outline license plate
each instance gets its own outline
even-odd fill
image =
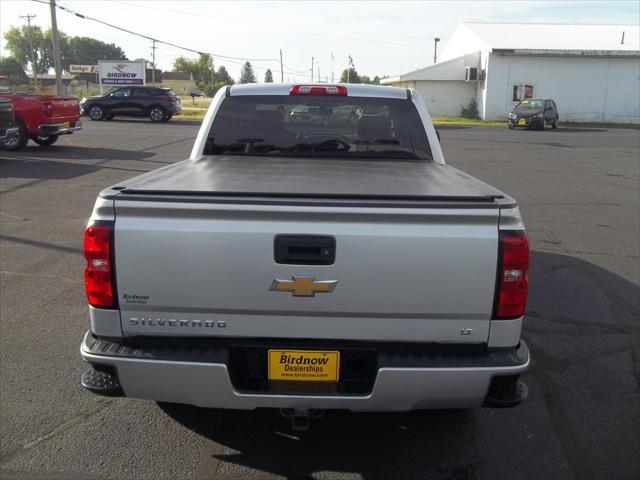
[[[64,122],[64,127],[66,128],[70,128],[71,126],[71,122]]]
[[[268,380],[296,381],[337,382],[339,379],[339,373],[340,353],[336,351],[281,350],[268,350]]]
[[[518,122],[518,125],[526,125],[526,120],[522,119],[521,118]]]

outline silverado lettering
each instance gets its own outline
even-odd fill
[[[146,318],[142,317],[132,317],[128,319],[131,326],[163,326],[167,325],[171,327],[200,327],[211,328],[215,327],[222,328],[226,327],[226,321],[217,321],[193,319],[190,320],[184,319]]]

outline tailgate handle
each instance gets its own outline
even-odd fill
[[[310,235],[279,235],[275,237],[274,250],[275,262],[282,264],[319,265],[329,265],[334,263],[336,246],[335,238],[330,236]]]

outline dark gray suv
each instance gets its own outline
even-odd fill
[[[557,106],[553,100],[549,99],[524,99],[514,107],[508,116],[508,128],[511,129],[517,127],[546,129],[548,125],[553,128],[557,128],[559,118]]]
[[[175,115],[180,114],[181,109],[180,101],[173,91],[167,88],[145,87],[127,87],[116,89],[103,96],[84,97],[80,102],[81,113],[87,115],[93,120],[110,120],[117,116],[148,116],[152,122],[168,121]]]

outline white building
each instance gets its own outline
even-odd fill
[[[478,23],[466,22],[458,25],[436,64],[411,72],[382,80],[384,84],[414,88],[421,93],[432,115],[458,116],[462,106],[468,105],[472,98],[476,99],[480,118],[488,120],[503,120],[514,104],[523,98],[552,98],[557,102],[561,121],[640,123],[640,30],[638,25],[582,25]]]

